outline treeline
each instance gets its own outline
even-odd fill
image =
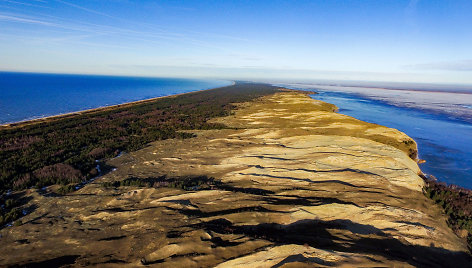
[[[192,93],[119,107],[94,111],[67,117],[47,120],[35,123],[0,129],[0,194],[10,189],[19,190],[31,187],[42,187],[54,184],[67,185],[73,183],[79,183],[98,175],[96,167],[96,160],[109,158],[117,155],[122,151],[133,151],[143,148],[148,142],[172,138],[189,138],[194,134],[178,132],[182,130],[201,129],[222,129],[225,125],[209,123],[208,119],[228,115],[233,107],[232,103],[243,102],[276,92],[278,88],[266,84],[238,83],[228,87]]]

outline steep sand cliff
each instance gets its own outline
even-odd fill
[[[166,267],[190,267],[213,266],[225,267],[376,266],[448,266],[463,267],[471,265],[466,246],[448,227],[443,214],[422,192],[423,184],[416,161],[416,143],[400,131],[360,121],[334,112],[336,107],[316,100],[297,92],[282,92],[251,103],[242,104],[235,114],[218,120],[234,129],[197,131],[198,137],[186,140],[169,140],[157,142],[142,150],[108,161],[118,169],[67,196],[45,196],[36,191],[28,193],[38,208],[23,218],[24,225],[0,230],[0,265],[34,263],[41,265],[56,264],[111,266],[137,266],[145,264]],[[149,178],[160,176],[204,175],[222,181],[210,189],[185,190],[166,187],[103,187],[102,183],[122,180],[131,177]]]

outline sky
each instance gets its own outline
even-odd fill
[[[281,1],[275,0],[221,1],[83,0],[0,0],[0,71],[15,71],[100,74],[143,76],[242,79],[268,79],[293,81],[317,79],[472,84],[472,0],[377,0]]]

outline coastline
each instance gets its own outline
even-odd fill
[[[88,114],[92,114],[96,112],[108,111],[119,108],[124,108],[139,104],[151,102],[161,99],[166,98],[170,98],[193,93],[198,92],[202,92],[231,86],[235,86],[236,82],[231,80],[231,85],[221,87],[211,88],[176,94],[146,99],[113,105],[105,106],[77,111],[71,112],[55,115],[42,117],[40,118],[28,119],[21,121],[10,123],[0,124],[0,130],[10,128],[20,127],[32,124],[48,122],[58,119],[62,119],[74,116]]]
[[[231,115],[211,119],[212,124],[226,124],[229,128],[188,130],[197,135],[190,139],[168,139],[154,142],[143,148],[106,162],[116,169],[75,192],[52,198],[30,189],[27,196],[34,199],[39,208],[22,218],[24,224],[0,230],[0,242],[11,245],[1,256],[4,264],[39,263],[64,256],[76,256],[67,264],[78,265],[85,263],[103,265],[111,260],[132,266],[157,263],[173,266],[272,266],[282,262],[297,265],[308,263],[338,265],[432,266],[447,265],[452,258],[456,264],[470,261],[464,241],[456,236],[446,224],[444,212],[423,194],[424,180],[417,175],[421,173],[409,150],[416,148],[413,140],[400,131],[369,123],[336,113],[334,105],[309,98],[305,93],[280,91],[238,105]],[[29,244],[15,243],[19,238],[27,240]],[[30,258],[27,262],[21,258],[27,251]],[[60,217],[52,225],[47,222]]]

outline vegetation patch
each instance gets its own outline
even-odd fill
[[[455,185],[447,185],[444,183],[439,182],[432,176],[424,177],[426,183],[424,189],[425,195],[433,200],[434,202],[442,207],[448,217],[448,224],[460,237],[466,237],[469,249],[472,253],[472,191],[467,189],[462,188]]]
[[[189,138],[195,136],[191,133],[180,132],[182,130],[205,129],[221,129],[226,127],[221,124],[208,123],[208,119],[229,115],[235,103],[248,101],[277,92],[278,88],[270,85],[249,83],[238,83],[231,86],[186,94],[86,112],[80,114],[48,119],[43,121],[24,123],[0,128],[0,195],[11,189],[19,190],[31,187],[42,187],[55,184],[67,185],[74,184],[89,180],[97,175],[96,160],[115,157],[122,151],[136,151],[152,141],[174,138]],[[64,186],[61,191],[73,190],[72,186]]]
[[[20,208],[9,205],[5,205],[10,201],[12,201],[12,199],[8,199],[5,204],[0,205],[2,206],[0,210],[0,226],[3,226],[8,223],[13,222],[23,216],[22,212]]]
[[[161,188],[162,187],[176,188],[186,190],[205,190],[217,188],[221,183],[220,181],[213,178],[214,177],[203,176],[192,176],[170,177],[165,176],[144,178],[131,177],[121,181],[108,182],[104,182],[102,185],[107,188],[128,186]]]
[[[0,197],[0,229],[8,224],[19,225],[23,224],[19,220],[24,214],[25,210],[21,207],[29,200],[21,196],[24,194],[6,194],[1,196]]]
[[[63,185],[56,190],[57,193],[63,195],[65,195],[72,192],[76,190],[77,185],[75,184],[69,184],[67,185]]]
[[[120,181],[106,182],[102,183],[102,187],[109,188],[125,187],[129,186],[149,188],[163,188],[163,187],[180,189],[188,191],[209,190],[213,190],[217,189],[219,190],[244,193],[248,194],[265,196],[273,194],[275,193],[272,191],[255,188],[248,188],[236,187],[232,185],[224,183],[217,179],[203,175],[182,176],[174,177],[169,177],[165,175],[164,176],[143,178],[131,177]]]

